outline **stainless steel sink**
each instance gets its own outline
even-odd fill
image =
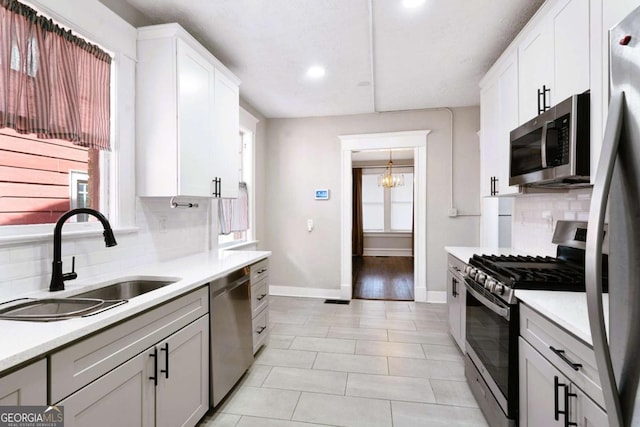
[[[13,305],[0,309],[0,319],[13,320],[48,321],[65,319],[82,316],[98,310],[102,309],[105,303],[102,299],[79,298],[75,299],[65,298],[46,298],[42,299],[26,299]]]
[[[178,280],[134,279],[115,283],[107,286],[78,294],[71,298],[95,298],[105,300],[127,300],[171,284]]]

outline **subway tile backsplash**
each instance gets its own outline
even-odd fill
[[[512,247],[535,254],[552,256],[556,256],[556,245],[551,243],[553,231],[558,220],[568,220],[587,221],[591,197],[591,188],[571,190],[567,192],[536,194],[532,194],[514,198],[512,224]]]
[[[76,270],[79,277],[88,278],[140,265],[167,260],[196,253],[217,247],[217,235],[211,231],[217,229],[217,201],[197,200],[200,208],[171,208],[168,198],[145,198],[136,200],[136,225],[139,229],[136,233],[120,234],[116,233],[117,247],[105,248],[103,236],[71,238],[63,236],[62,251],[65,273],[71,266],[71,257],[76,256]],[[0,300],[37,291],[47,289],[49,285],[53,252],[53,245],[52,241],[14,244],[0,247]],[[215,215],[211,215],[212,208]]]

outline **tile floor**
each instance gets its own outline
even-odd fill
[[[462,355],[447,332],[446,304],[353,300],[350,305],[325,304],[322,299],[270,297],[270,342],[260,350],[252,367],[222,404],[202,420],[198,427],[302,427],[325,426],[406,427],[425,426],[487,426],[465,381]]]

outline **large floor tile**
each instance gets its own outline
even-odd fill
[[[271,333],[281,335],[307,336],[310,337],[326,337],[328,333],[329,326],[323,326],[282,324],[273,323],[273,328],[271,329]]]
[[[223,405],[220,412],[232,414],[282,419],[290,420],[300,396],[300,392],[294,391],[252,387],[242,387],[235,391]]]
[[[244,386],[251,386],[260,387],[269,374],[273,366],[256,364],[254,363],[241,379],[240,383]]]
[[[290,335],[282,335],[270,333],[268,337],[268,342],[267,344],[269,348],[284,349],[288,349],[296,336]]]
[[[355,352],[356,341],[351,339],[327,338],[305,337],[296,337],[293,342],[290,348],[296,350],[320,351],[324,352],[341,353],[354,354]]]
[[[478,406],[476,401],[466,381],[453,381],[432,379],[430,381],[436,398],[436,402],[440,404],[470,407],[477,408]]]
[[[438,379],[461,381],[465,381],[464,370],[464,364],[457,362],[413,359],[409,358],[402,358],[390,357],[388,361],[389,365],[389,374],[397,376],[405,376],[421,378]]]
[[[479,409],[473,408],[467,408],[452,406],[392,401],[393,419],[393,427],[414,427],[418,426],[441,427],[489,427]]]
[[[352,327],[359,327],[360,316],[347,317],[343,316],[340,317],[336,316],[310,315],[305,324],[307,326],[329,326]]]
[[[462,354],[457,346],[453,345],[441,345],[423,344],[422,346],[425,353],[427,359],[436,360],[455,361],[460,362],[464,362]]]
[[[368,329],[356,327],[345,327],[331,326],[329,330],[328,337],[337,338],[354,339],[378,341],[387,341],[388,337],[387,331],[384,329]]]
[[[310,393],[302,393],[292,419],[296,421],[300,421],[338,426],[359,427],[392,427],[390,402],[383,400]]]
[[[412,358],[424,359],[425,357],[421,344],[374,341],[357,341],[356,348],[356,354],[369,355],[388,356]]]
[[[232,427],[236,426],[241,418],[241,415],[230,414],[226,414],[218,411],[214,412],[210,411],[197,425],[199,427]]]
[[[386,357],[377,356],[357,355],[330,353],[318,353],[318,354],[312,369],[340,371],[341,372],[351,372],[377,374],[388,374],[388,365]]]
[[[236,427],[326,427],[326,425],[303,423],[292,421],[279,420],[264,418],[253,417],[243,416],[235,426]]]
[[[358,374],[350,373],[348,377],[347,384],[346,395],[352,396],[384,399],[405,401],[431,403],[435,403],[436,399],[430,383],[429,379],[380,375]]]
[[[264,348],[259,354],[253,363],[262,365],[279,366],[305,368],[311,368],[315,360],[317,353],[308,351],[281,349]]]
[[[360,327],[363,328],[386,329],[391,330],[395,330],[416,331],[416,327],[414,321],[404,320],[400,320],[378,319],[366,318],[362,317],[360,323]]]
[[[344,395],[347,378],[347,373],[342,372],[306,369],[292,368],[274,367],[264,382],[263,386],[269,388],[286,389],[290,390],[314,392],[332,394]]]
[[[405,331],[389,330],[389,341],[394,342],[416,343],[425,344],[448,345],[452,345],[455,343],[447,331],[431,330]]]
[[[269,316],[269,321],[273,323],[287,324],[300,325],[304,325],[310,315],[294,314],[290,314],[289,312],[272,309],[270,309]]]

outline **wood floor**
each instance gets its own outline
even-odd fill
[[[364,299],[406,301],[414,301],[414,270],[413,257],[379,257],[364,256],[352,258],[353,299]]]

